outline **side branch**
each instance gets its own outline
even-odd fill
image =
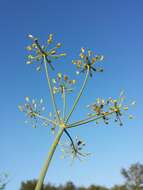
[[[85,79],[79,93],[74,103],[72,108],[67,117],[65,123],[67,123],[75,108],[78,103],[79,100],[85,88],[89,74],[89,68],[88,68]]]
[[[40,119],[47,121],[52,124],[57,125],[57,123],[52,120],[51,120],[46,117],[40,115],[36,113],[32,113],[35,114],[33,115]]]
[[[46,59],[44,59],[45,69],[46,73],[46,77],[48,82],[49,87],[52,100],[54,110],[56,114],[56,117],[60,124],[60,118],[58,113],[57,106],[55,101],[55,97],[54,96],[52,87],[49,75],[47,65]]]
[[[111,115],[112,114],[116,112],[116,110],[110,112],[108,112],[103,115],[97,116],[99,117],[94,117],[90,119],[81,120],[81,121],[70,124],[69,124],[67,128],[77,127],[77,126],[89,123],[95,121],[104,117],[105,116]]]
[[[66,96],[65,89],[63,87],[63,92],[62,96],[63,100],[63,120],[65,120],[66,108]]]

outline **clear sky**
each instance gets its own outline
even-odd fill
[[[70,180],[77,185],[86,185],[94,184],[105,185],[109,187],[123,182],[120,172],[121,167],[127,167],[131,164],[137,162],[143,163],[143,153],[142,149],[143,139],[143,92],[142,88],[143,74],[143,0],[74,0],[70,1],[62,0],[58,1],[40,0],[26,0],[22,1],[16,0],[11,1],[7,0],[1,0],[0,7],[0,88],[0,115],[1,119],[0,130],[0,171],[8,172],[10,177],[10,181],[7,187],[8,190],[18,190],[20,186],[21,181],[36,178],[38,177],[40,169],[46,157],[48,149],[52,142],[53,138],[48,129],[41,127],[34,129],[30,126],[24,123],[25,118],[23,114],[18,111],[17,106],[24,101],[24,96],[49,98],[47,84],[44,75],[36,73],[34,65],[28,66],[25,63],[26,52],[25,47],[30,43],[26,37],[29,32],[45,41],[49,33],[54,33],[56,40],[63,43],[63,50],[67,52],[67,57],[58,61],[58,68],[74,75],[75,70],[70,61],[77,56],[81,47],[85,47],[90,48],[97,53],[101,53],[105,56],[104,67],[105,73],[95,75],[89,83],[89,86],[80,102],[81,108],[90,103],[100,96],[104,98],[111,96],[117,97],[123,88],[126,92],[128,100],[136,100],[137,104],[135,108],[130,111],[134,114],[134,120],[124,119],[124,127],[120,127],[113,123],[107,127],[101,124],[97,128],[91,125],[70,131],[73,136],[77,135],[87,141],[87,150],[94,154],[82,163],[77,161],[71,166],[69,160],[61,160],[59,148],[55,155],[45,181],[57,184],[62,184]],[[73,115],[73,120],[83,116],[79,105],[76,116]],[[48,110],[50,110],[50,103],[48,103]]]

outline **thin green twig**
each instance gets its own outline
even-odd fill
[[[63,87],[63,92],[62,96],[63,100],[63,120],[65,120],[66,106],[66,98],[65,89]]]
[[[93,121],[95,121],[104,117],[105,116],[111,115],[112,114],[116,112],[117,111],[110,111],[112,112],[108,112],[103,115],[101,115],[98,117],[85,120],[81,120],[81,122],[76,122],[72,124],[68,125],[67,129],[68,128],[70,128],[77,127],[77,126],[89,123]]]
[[[85,78],[85,79],[79,93],[74,103],[72,108],[69,113],[66,119],[65,123],[67,123],[69,119],[77,105],[80,98],[84,90],[88,79],[89,73],[89,68],[88,68]]]
[[[36,113],[33,114],[40,119],[47,121],[52,124],[57,125],[57,123],[52,120],[51,120],[48,118],[40,115]]]
[[[54,110],[56,114],[56,117],[60,124],[60,118],[58,112],[56,103],[53,91],[51,83],[50,78],[48,71],[47,62],[44,56],[44,64],[45,66],[46,76],[48,83],[49,87],[52,100]]]
[[[97,112],[96,114],[94,114],[85,118],[86,119],[79,120],[71,124],[69,124],[69,126],[73,125],[74,123],[74,125],[80,123],[87,121],[90,119],[95,118],[95,116],[98,116]]]

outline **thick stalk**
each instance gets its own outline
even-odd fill
[[[55,101],[55,97],[54,96],[52,87],[49,75],[47,66],[47,62],[44,56],[44,62],[46,74],[46,76],[48,83],[49,87],[52,100],[54,110],[56,114],[56,117],[60,124],[60,118],[58,113],[57,106]]]
[[[61,128],[58,133],[56,137],[54,142],[53,143],[48,154],[48,157],[41,171],[37,184],[35,190],[41,190],[44,180],[45,177],[50,164],[52,158],[57,146],[62,135],[64,130],[64,128]]]
[[[74,103],[72,108],[67,117],[65,123],[67,123],[75,108],[78,103],[79,100],[85,88],[89,74],[89,68],[88,68],[85,79],[79,93]]]

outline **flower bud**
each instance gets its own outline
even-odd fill
[[[29,34],[28,37],[29,38],[33,40],[34,38],[35,37],[31,34]]]
[[[57,43],[56,47],[58,48],[61,47],[61,43]]]

